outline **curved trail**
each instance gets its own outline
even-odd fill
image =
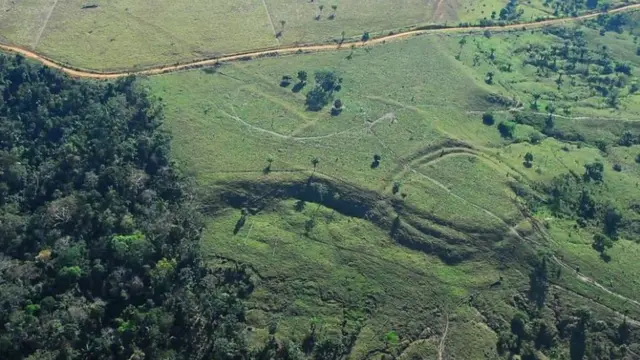
[[[575,269],[570,266],[559,259],[553,254],[552,259],[562,267],[571,271],[575,272],[577,278],[582,282],[590,284],[595,287],[605,292],[610,295],[614,296],[627,302],[631,303],[635,305],[640,306],[640,302],[615,292],[607,288],[591,278],[575,271]]]
[[[243,52],[176,65],[160,66],[138,71],[105,72],[77,69],[57,62],[33,51],[16,46],[0,44],[0,49],[20,54],[30,59],[38,61],[45,65],[62,71],[73,77],[99,79],[112,79],[132,75],[152,75],[213,65],[222,62],[245,60],[255,57],[294,54],[300,52],[315,52],[339,50],[344,48],[378,44],[393,40],[403,39],[413,36],[434,33],[446,33],[487,31],[500,31],[515,30],[525,28],[536,28],[595,18],[604,13],[609,14],[640,9],[640,3],[615,8],[604,12],[591,13],[575,17],[554,19],[500,26],[485,26],[451,27],[434,29],[412,30],[371,39],[365,42],[361,41],[341,44],[324,44],[293,46]]]

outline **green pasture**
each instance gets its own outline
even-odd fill
[[[443,24],[454,26],[464,22],[475,23],[482,19],[490,19],[492,11],[498,13],[507,4],[506,0],[457,1],[421,0],[378,1],[372,0],[321,0],[313,1],[261,0],[169,2],[136,1],[36,0],[17,1],[3,0],[0,4],[0,40],[35,50],[58,61],[82,68],[97,70],[127,70],[182,62],[236,52],[298,44],[332,42],[347,39],[359,39],[366,31],[374,36],[422,25]],[[519,7],[524,12],[518,21],[532,21],[540,17],[553,17],[553,11],[540,0],[521,2]]]
[[[401,341],[399,346],[413,352],[421,341],[437,345],[445,329],[447,316],[453,333],[470,325],[476,329],[470,334],[461,333],[458,337],[487,338],[490,345],[492,335],[489,329],[474,325],[479,319],[456,316],[456,312],[463,308],[464,300],[471,292],[484,291],[500,276],[489,262],[471,262],[458,266],[448,266],[435,257],[397,246],[386,234],[366,220],[350,218],[316,203],[308,203],[299,211],[294,200],[287,200],[271,204],[269,209],[248,218],[244,226],[234,236],[233,231],[240,214],[238,210],[227,209],[209,223],[204,238],[205,249],[211,254],[251,264],[256,274],[258,286],[249,303],[249,325],[256,327],[254,336],[260,338],[270,321],[278,321],[279,336],[301,340],[308,333],[311,320],[320,323],[325,334],[339,333],[342,324],[360,335],[352,354],[357,357],[376,347],[384,348],[384,334],[395,330]],[[307,234],[304,224],[310,219],[314,219],[316,226]]]
[[[544,196],[544,186],[563,173],[582,176],[586,163],[603,162],[604,183],[589,185],[597,202],[617,206],[627,222],[640,220],[631,207],[640,199],[638,146],[618,146],[618,140],[624,131],[635,131],[635,96],[624,92],[617,108],[603,106],[602,98],[593,94],[581,77],[558,87],[551,77],[538,76],[517,50],[530,43],[548,47],[559,42],[556,34],[524,31],[504,34],[481,35],[431,35],[354,50],[265,58],[147,78],[144,83],[156,97],[162,98],[167,119],[166,126],[174,138],[174,154],[183,169],[195,176],[204,193],[233,193],[242,184],[282,184],[282,189],[316,179],[362,191],[372,209],[363,217],[349,217],[336,209],[286,196],[270,198],[258,191],[249,197],[269,199],[265,208],[249,215],[234,234],[242,214],[239,205],[223,207],[211,215],[204,237],[211,261],[233,261],[250,264],[258,285],[250,298],[248,318],[255,342],[266,340],[269,323],[278,322],[278,338],[301,340],[313,324],[322,324],[323,337],[337,336],[344,329],[358,334],[351,356],[394,354],[402,358],[437,358],[448,319],[445,353],[460,358],[495,357],[496,334],[486,324],[496,322],[508,330],[515,294],[527,292],[528,276],[524,259],[539,252],[556,256],[563,264],[555,264],[551,292],[566,307],[586,306],[599,315],[618,322],[625,311],[635,318],[640,309],[623,297],[638,301],[635,280],[640,271],[635,261],[640,245],[622,235],[607,252],[607,262],[591,247],[593,234],[602,230],[592,223],[580,228],[574,220],[553,216],[543,205],[529,213],[524,202],[512,189],[517,182],[537,196]],[[305,94],[314,86],[313,73],[322,70],[334,71],[342,80],[342,89],[334,95],[345,104],[341,113],[333,117],[328,106],[316,113],[305,108]],[[581,134],[583,141],[560,140],[545,134],[537,124],[516,124],[512,138],[502,137],[497,124],[528,112],[534,92],[540,94],[538,116],[548,118],[547,103],[560,109],[551,115],[556,131]],[[634,37],[608,33],[601,37],[595,30],[583,28],[591,50],[595,53],[607,37],[615,39],[608,57],[622,62]],[[414,243],[400,243],[386,227],[396,215],[404,232],[424,236]],[[470,256],[454,266],[442,261],[442,247],[451,252]],[[399,335],[400,343],[392,347],[383,336],[391,330]],[[298,71],[306,71],[310,78],[304,86],[296,85]],[[580,279],[578,275],[586,277],[621,296],[616,296]],[[482,113],[494,113],[494,125],[483,124]],[[493,84],[485,81],[488,71],[495,72]],[[280,85],[285,75],[294,78],[288,86]],[[382,158],[378,166],[372,166],[374,154]],[[524,158],[528,152],[534,157],[529,167]],[[509,61],[513,71],[499,70]],[[607,144],[605,151],[598,148],[599,141]],[[486,313],[499,314],[489,320]]]
[[[305,1],[263,0],[164,2],[139,1],[31,0],[15,2],[4,0],[0,4],[0,39],[38,51],[61,62],[78,67],[99,70],[121,70],[182,62],[234,52],[301,43],[328,42],[345,38],[360,38],[364,32],[379,34],[420,24],[449,22],[458,20],[457,6],[448,2],[408,0],[393,2],[367,0]]]

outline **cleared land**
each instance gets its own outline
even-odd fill
[[[234,1],[193,1],[188,3],[174,2],[130,1],[126,0],[88,2],[79,0],[61,1],[51,12],[53,1],[33,0],[25,2],[7,2],[5,10],[0,13],[0,34],[6,41],[37,50],[60,61],[81,67],[103,70],[159,65],[252,49],[339,39],[344,31],[346,37],[359,36],[365,31],[382,31],[432,21],[436,3],[413,0],[402,1],[401,4],[369,0],[327,1],[242,0]],[[338,5],[335,11],[331,5]]]
[[[155,2],[121,0],[105,2],[34,0],[16,2],[5,0],[0,11],[0,40],[40,53],[59,62],[82,68],[104,71],[129,70],[188,61],[255,49],[302,44],[330,42],[361,37],[364,32],[381,35],[419,25],[438,24],[454,25],[463,22],[477,23],[480,19],[490,19],[492,12],[500,12],[508,1],[489,1],[473,2],[404,0],[396,2],[361,0],[324,1],[245,0],[233,1],[194,1],[186,6],[179,2]],[[518,21],[531,21],[541,17],[555,17],[550,7],[535,1],[521,6],[524,11]]]
[[[614,63],[628,62],[636,68],[634,37],[628,31],[600,33],[595,23],[582,26],[478,35],[434,34],[370,47],[292,57],[267,58],[151,77],[146,85],[166,103],[167,126],[175,138],[175,153],[184,169],[197,177],[211,218],[204,240],[210,247],[211,262],[250,264],[258,285],[251,299],[249,319],[256,344],[265,339],[270,322],[278,322],[278,338],[300,340],[312,329],[322,328],[323,338],[356,338],[348,352],[356,359],[392,354],[404,358],[495,358],[496,329],[509,328],[509,319],[518,311],[512,301],[529,286],[527,260],[539,251],[550,254],[553,277],[549,295],[566,311],[583,306],[614,324],[627,314],[635,325],[640,318],[636,281],[640,268],[634,260],[640,248],[632,231],[623,233],[604,257],[592,248],[593,234],[601,230],[595,221],[578,228],[575,220],[558,214],[545,205],[530,208],[532,198],[548,196],[546,186],[563,174],[583,175],[586,163],[602,162],[604,183],[587,185],[596,202],[615,206],[630,225],[640,218],[633,208],[640,194],[637,182],[640,168],[635,161],[640,145],[618,145],[626,130],[638,136],[636,98],[631,88],[636,77],[613,71],[627,80],[616,84],[616,106],[596,88],[603,57]],[[318,112],[305,110],[305,95],[313,86],[314,71],[333,70],[342,80],[342,89],[334,95],[345,104],[339,115],[333,117],[328,107]],[[570,39],[583,39],[592,78],[573,72],[560,51],[565,41],[578,57],[581,48]],[[516,121],[510,139],[502,137],[496,127],[501,121]],[[558,73],[539,62],[527,62],[540,57],[562,69],[565,79],[558,84]],[[296,87],[296,72],[309,72],[307,84]],[[483,124],[482,113],[493,113],[495,125]],[[540,127],[550,116],[555,133]],[[284,75],[294,77],[290,85],[281,86]],[[389,341],[388,332],[397,333],[399,342]],[[525,164],[525,153],[532,153],[532,164]],[[567,140],[571,134],[581,134],[581,140]],[[374,154],[382,158],[374,167]]]

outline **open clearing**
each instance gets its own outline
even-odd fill
[[[4,10],[0,12],[0,35],[5,41],[27,47],[34,47],[40,52],[61,62],[98,70],[108,70],[164,64],[253,49],[332,40],[347,37],[360,36],[365,31],[377,32],[417,24],[432,22],[436,3],[430,1],[404,0],[399,4],[372,0],[315,1],[253,0],[220,1],[164,2],[117,0],[88,2],[79,0],[61,1],[51,13],[53,1],[45,0],[8,1]],[[443,21],[455,20],[448,15]]]
[[[496,329],[506,328],[515,311],[512,298],[528,287],[526,262],[539,251],[553,254],[554,278],[550,294],[560,306],[574,309],[583,306],[615,323],[627,314],[634,324],[640,317],[636,279],[640,271],[635,260],[640,248],[632,232],[621,234],[605,260],[591,247],[595,224],[578,229],[576,221],[554,215],[544,206],[529,210],[526,195],[545,196],[543,186],[562,174],[583,174],[585,165],[597,161],[604,163],[604,185],[593,187],[596,201],[609,201],[632,223],[639,217],[631,210],[640,194],[637,182],[640,170],[634,159],[640,147],[616,145],[625,130],[637,135],[635,99],[625,84],[615,109],[601,96],[589,90],[588,80],[576,74],[558,86],[556,78],[525,64],[527,44],[551,47],[566,35],[553,29],[478,35],[438,34],[390,42],[382,46],[224,64],[210,68],[154,76],[145,81],[155,95],[164,99],[168,124],[175,141],[175,153],[183,168],[198,179],[205,199],[222,200],[228,205],[213,205],[205,239],[213,262],[250,264],[259,284],[249,304],[255,343],[266,340],[268,323],[278,321],[278,337],[301,341],[304,334],[321,323],[324,335],[358,339],[347,352],[354,358],[375,358],[384,354],[408,358],[468,358],[495,357]],[[303,70],[311,75],[318,70],[333,70],[341,79],[342,89],[334,95],[345,105],[336,117],[326,108],[318,112],[305,110],[304,102],[314,80],[296,88],[296,72]],[[608,32],[601,37],[595,28],[577,25],[566,29],[581,31],[593,57],[601,56],[603,43],[610,44],[607,57],[637,61],[625,52],[634,36]],[[541,134],[534,116],[553,119],[555,129],[563,134],[580,133],[583,141],[569,141]],[[515,125],[511,139],[502,138],[496,126],[521,114],[534,118]],[[481,119],[484,112],[494,113],[496,125],[488,126]],[[391,347],[384,334],[397,333],[401,341]],[[534,94],[540,93],[536,111],[530,109]],[[525,153],[533,153],[533,165],[525,165]],[[609,143],[606,153],[598,149],[598,141]],[[286,74],[294,78],[291,84],[280,84]],[[549,115],[549,103],[560,109]],[[612,170],[616,163],[624,170]]]
[[[154,66],[188,62],[197,59],[218,57],[226,54],[258,49],[293,46],[312,43],[325,43],[359,39],[365,31],[375,37],[420,26],[434,24],[451,26],[460,23],[476,23],[503,8],[507,2],[490,0],[470,3],[463,1],[428,1],[404,0],[399,3],[367,0],[317,1],[256,0],[220,1],[194,1],[185,6],[179,2],[154,3],[147,1],[132,2],[125,0],[102,2],[38,0],[16,1],[5,0],[0,11],[0,41],[40,53],[60,64],[70,64],[74,67],[102,71],[135,70]],[[523,5],[522,22],[531,22],[541,18],[553,18],[554,14],[540,3],[534,1]],[[612,2],[617,6],[623,3]]]

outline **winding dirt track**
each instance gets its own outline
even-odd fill
[[[232,54],[176,65],[160,66],[142,70],[115,72],[103,72],[79,69],[62,64],[30,50],[16,46],[0,44],[0,49],[10,52],[18,53],[30,59],[38,61],[45,65],[62,71],[73,77],[99,79],[110,79],[133,75],[155,75],[170,72],[213,65],[220,62],[244,60],[257,57],[294,54],[300,52],[316,52],[338,50],[345,48],[354,47],[384,43],[389,41],[407,38],[413,36],[432,33],[468,33],[488,30],[493,31],[505,31],[526,28],[535,28],[595,18],[604,12],[597,12],[569,18],[563,18],[501,26],[489,26],[451,27],[434,29],[412,30],[375,38],[365,42],[360,41],[341,44],[332,44],[306,45],[257,50]],[[640,8],[640,3],[609,9],[606,13],[616,13],[633,10]]]

